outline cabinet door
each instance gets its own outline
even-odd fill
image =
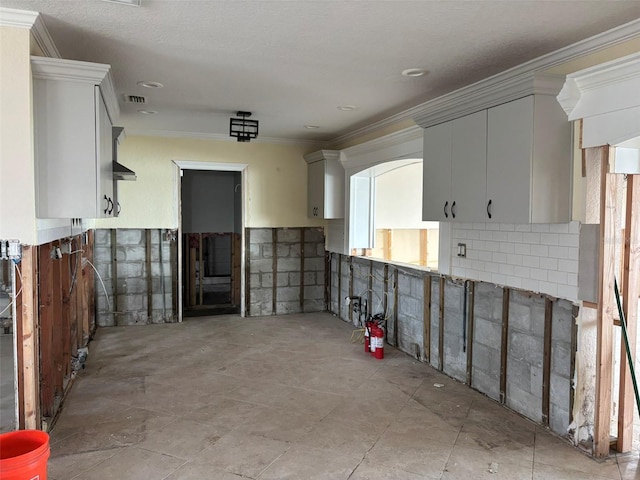
[[[486,174],[487,115],[487,111],[484,110],[452,121],[452,171],[451,220],[465,222],[483,222],[485,214]]]
[[[324,194],[325,172],[325,161],[320,161],[308,164],[308,217],[323,218],[324,216]]]
[[[450,214],[451,200],[451,158],[452,136],[452,121],[426,128],[424,134],[423,165],[423,199],[422,220],[427,221],[446,221],[452,219]]]
[[[116,209],[113,196],[113,171],[112,167],[113,163],[112,152],[113,145],[112,138],[112,124],[99,88],[96,85],[95,90],[96,126],[96,162],[98,174],[97,183],[97,202],[98,207],[97,216],[101,216],[106,217],[113,216]]]
[[[534,106],[533,95],[492,108],[488,110],[487,167],[487,185],[486,208],[490,213],[486,221],[508,223],[530,223],[531,188]]]

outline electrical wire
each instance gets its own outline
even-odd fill
[[[103,290],[105,294],[105,298],[108,306],[108,311],[111,311],[111,304],[109,298],[109,296],[102,278],[95,266],[94,266],[92,262],[85,258],[87,262],[93,269],[98,277],[99,280],[102,286]]]
[[[0,316],[6,312],[17,300],[17,297],[21,294],[23,282],[21,273],[18,265],[19,264],[14,262],[15,269],[18,273],[18,275],[20,279],[20,288],[18,292],[14,295],[10,303],[1,311],[0,312]]]

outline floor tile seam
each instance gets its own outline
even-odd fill
[[[165,480],[174,474],[181,468],[190,462],[187,460],[176,468],[176,469],[168,473],[166,476],[162,477],[162,480]]]
[[[573,472],[583,474],[593,474],[593,471],[589,471],[587,472],[566,466],[555,465],[541,461],[535,461],[534,464],[534,471],[537,464],[538,465],[564,470],[567,470]],[[619,477],[611,477],[597,473],[596,474],[599,478],[617,480]],[[613,466],[615,465],[610,465]]]
[[[91,466],[81,471],[72,477],[71,478],[70,480],[73,480],[79,477],[102,464],[107,461],[114,457],[119,451],[122,451],[129,447],[118,447],[111,450],[115,451],[113,453],[113,454]],[[102,451],[108,450],[110,449],[106,449],[104,450],[99,450]]]
[[[263,473],[267,471],[270,467],[286,453],[292,448],[293,444],[292,442],[284,442],[288,444],[287,448],[274,459],[263,469],[254,477],[252,478],[259,479]],[[266,438],[270,438],[268,437],[263,437]],[[232,473],[236,474],[234,473],[236,472],[231,472]]]

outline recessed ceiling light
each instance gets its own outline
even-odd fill
[[[148,110],[144,109],[146,110],[138,110],[138,111],[140,114],[149,115],[157,114],[159,112],[152,110]]]
[[[137,82],[137,85],[147,88],[162,88],[164,85],[162,83],[151,81],[141,81]]]
[[[427,70],[419,68],[410,68],[402,71],[402,75],[404,76],[411,77],[419,77],[425,75],[427,72]]]
[[[357,109],[357,107],[353,105],[341,105],[343,106],[338,106],[337,108],[342,111],[352,111]]]
[[[141,5],[141,0],[103,0],[103,1],[112,3],[116,3],[124,5],[135,6],[137,7]]]
[[[315,129],[319,129],[320,127],[316,125],[304,125],[305,130],[306,129],[311,129],[309,130]]]

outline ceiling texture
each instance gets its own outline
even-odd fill
[[[640,1],[576,0],[431,0],[292,0],[142,0],[139,7],[99,0],[2,0],[2,6],[40,12],[62,58],[110,64],[121,109],[120,123],[130,134],[185,135],[217,138],[228,137],[229,119],[239,110],[251,111],[260,124],[260,139],[325,142],[522,63],[640,17]],[[428,71],[421,77],[405,77],[400,72],[413,67]],[[124,103],[124,95],[143,95],[146,105]],[[137,82],[159,82],[165,86],[153,89],[142,87]],[[342,111],[340,106],[356,106],[352,111]],[[154,110],[157,114],[142,114],[138,110]]]

